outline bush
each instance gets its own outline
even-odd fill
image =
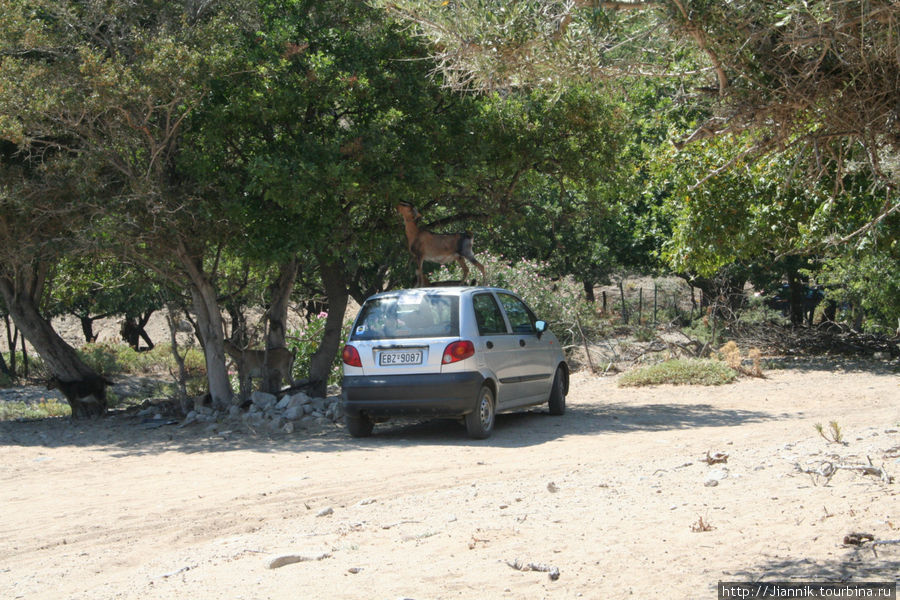
[[[49,398],[35,403],[15,402],[6,402],[0,403],[0,421],[5,421],[17,419],[39,419],[51,417],[59,417],[71,415],[71,409],[67,403],[58,400],[54,398]]]
[[[169,373],[177,368],[170,345],[166,344],[157,345],[150,351],[138,352],[126,344],[87,344],[77,351],[86,364],[99,373],[105,375],[114,375],[120,373],[134,374],[157,373]],[[206,375],[205,357],[201,349],[191,346],[179,348],[187,366],[188,374],[192,377],[202,377]]]
[[[508,289],[522,296],[535,312],[538,319],[546,320],[564,347],[581,341],[579,323],[587,338],[597,337],[602,334],[603,326],[595,311],[594,306],[585,299],[582,287],[570,277],[554,278],[547,275],[550,270],[548,264],[540,261],[523,259],[512,263],[501,257],[483,251],[477,256],[487,270],[484,284]],[[431,276],[434,281],[459,279],[459,270],[455,264],[450,268],[445,266]]]
[[[34,378],[39,378],[46,377],[48,373],[40,356],[33,352],[28,354],[28,376]],[[16,361],[15,372],[14,374],[16,378],[21,378],[25,377],[25,362],[23,353],[20,351],[15,351]],[[10,353],[4,353],[4,358],[8,367],[11,367]],[[4,385],[12,385],[11,381]],[[0,381],[0,387],[3,386],[2,381]]]
[[[619,386],[639,386],[664,384],[687,385],[719,385],[733,382],[737,377],[737,373],[727,365],[721,362],[713,360],[681,359],[673,359],[625,373],[619,380]]]
[[[86,365],[101,375],[111,375],[122,371],[115,346],[104,344],[87,344],[78,350],[79,355]]]
[[[292,377],[296,379],[305,379],[309,377],[309,365],[311,357],[317,350],[321,342],[327,317],[327,312],[321,312],[310,320],[306,328],[301,331],[291,331],[287,337],[289,348],[295,351],[295,358]],[[338,352],[334,360],[328,380],[329,385],[339,384],[342,376],[342,361],[340,352]],[[350,323],[345,321],[341,334],[342,341],[346,338],[349,331]]]

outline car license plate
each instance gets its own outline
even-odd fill
[[[385,350],[380,352],[379,359],[380,366],[407,365],[418,365],[422,363],[423,357],[423,353],[421,349],[414,349],[410,350],[406,349],[404,350]]]

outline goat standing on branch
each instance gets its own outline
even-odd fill
[[[477,261],[472,250],[473,238],[471,232],[448,234],[434,234],[417,226],[416,221],[421,216],[412,204],[405,202],[400,202],[396,207],[404,221],[409,250],[416,260],[417,264],[417,286],[427,285],[428,281],[423,270],[423,261],[445,264],[454,261],[458,263],[462,271],[462,282],[466,282],[469,270],[465,260],[469,261],[481,271],[482,281],[485,277],[485,267]]]

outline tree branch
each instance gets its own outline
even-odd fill
[[[687,30],[697,43],[699,48],[708,55],[716,72],[719,85],[719,96],[723,97],[728,86],[728,79],[723,66],[716,52],[708,47],[705,33],[692,21],[681,0],[673,0],[685,20],[687,26]]]

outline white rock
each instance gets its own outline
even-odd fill
[[[719,481],[723,480],[727,478],[729,474],[726,469],[711,469],[707,475],[708,479],[716,480]]]

